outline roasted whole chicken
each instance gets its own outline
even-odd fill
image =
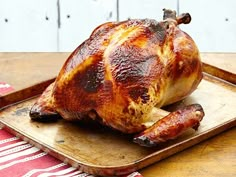
[[[198,104],[189,105],[174,112],[165,115],[159,108],[173,103],[183,99],[190,94],[196,89],[202,78],[202,67],[198,49],[192,38],[177,26],[181,24],[188,24],[191,20],[191,16],[187,13],[177,16],[175,11],[168,10],[164,9],[163,21],[158,22],[151,19],[135,19],[119,22],[110,22],[100,25],[92,32],[91,36],[75,49],[64,64],[55,81],[46,89],[33,106],[30,111],[30,116],[32,120],[45,121],[52,119],[59,115],[66,120],[73,120],[88,119],[97,120],[103,124],[125,133],[138,133],[134,138],[134,142],[144,146],[154,146],[159,143],[175,138],[190,128],[197,129],[204,115],[202,107]],[[160,120],[154,122],[158,116]]]

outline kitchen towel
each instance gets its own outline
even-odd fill
[[[9,84],[5,82],[0,81],[0,96],[10,92],[14,90],[14,88]]]
[[[9,133],[3,129],[0,129],[0,177],[41,177],[57,177],[55,176],[62,177],[95,177],[83,172],[69,165],[64,163],[36,147],[32,146],[32,145]],[[135,172],[124,177],[142,177],[141,173]]]

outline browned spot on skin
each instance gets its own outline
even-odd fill
[[[139,97],[142,99],[142,103],[147,103],[149,101],[150,97],[150,95],[148,95],[148,89],[144,87],[138,87],[131,89],[129,92],[130,97],[135,101],[137,101]]]
[[[128,113],[129,112],[128,107],[124,107],[123,109],[123,113]]]
[[[103,84],[104,78],[104,64],[102,61],[102,57],[100,56],[94,56],[96,55],[92,56],[97,58],[97,60],[84,70],[82,71],[74,78],[77,86],[84,89],[84,91],[89,92],[97,92],[99,87]]]
[[[87,108],[93,109],[97,107],[97,102],[93,100],[88,97],[86,100],[86,98],[82,100],[84,101],[80,101],[83,103],[81,104],[87,106]]]
[[[159,81],[156,85],[155,89],[156,93],[159,93],[160,91],[160,84]]]
[[[130,107],[129,112],[133,117],[135,114],[135,110],[132,108],[131,109]]]
[[[187,59],[182,58],[181,54],[177,53],[176,56],[175,62],[172,62],[169,67],[171,68],[172,72],[170,74],[174,79],[176,78],[180,78],[181,75],[184,76],[188,77],[189,76],[193,73],[194,73],[194,70],[198,70],[199,66],[199,60],[197,59],[185,60]]]

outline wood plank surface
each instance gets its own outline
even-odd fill
[[[12,85],[16,92],[17,91],[23,89],[54,77],[56,76],[63,64],[69,55],[69,53],[22,53],[0,53],[0,80]]]
[[[235,74],[236,74],[236,54],[234,53],[201,53],[201,58],[203,62],[216,67],[232,73]]]
[[[221,134],[184,151],[170,157],[146,168],[140,171],[145,177],[167,176],[235,176],[236,172],[236,156],[235,152],[236,148],[236,128],[233,128]],[[25,88],[38,82],[56,76],[56,75],[65,59],[70,54],[66,53],[0,53],[0,81],[4,81],[10,83],[15,89],[15,91]],[[235,73],[235,62],[236,54],[227,54],[207,53],[209,54],[202,53],[202,61],[206,61],[215,66],[221,67],[231,72]],[[33,72],[35,68],[44,72]],[[232,102],[233,106],[236,107],[235,102]],[[217,114],[219,110],[215,110],[215,114]],[[24,64],[29,67],[23,67]],[[214,99],[212,97],[208,99]]]
[[[236,127],[229,130],[192,147],[172,156],[140,171],[146,177],[155,177],[159,176],[166,177],[202,177],[234,177],[236,173],[236,152],[235,154],[236,146],[235,138],[236,134]]]
[[[228,53],[227,54],[223,53],[214,54],[210,53],[204,53],[203,55],[202,53],[203,67],[203,72],[205,72],[209,74],[224,80],[231,83],[235,85],[236,83],[236,59],[234,54]],[[215,64],[214,65],[210,64],[213,63],[213,60]],[[231,61],[232,62],[227,62],[227,61]]]

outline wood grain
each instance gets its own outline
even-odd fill
[[[227,54],[223,53],[214,54],[210,53],[203,53],[205,54],[201,54],[202,60],[204,62],[203,65],[203,71],[208,73],[209,74],[227,81],[231,83],[236,84],[236,59],[234,54],[228,53]],[[214,65],[210,64],[214,61],[215,64]],[[231,61],[232,62],[227,62],[227,61]]]
[[[201,53],[201,58],[203,62],[221,69],[232,73],[235,74],[236,74],[236,54],[234,53]]]
[[[69,53],[0,53],[0,81],[3,81],[13,86],[15,90],[15,91],[23,89],[31,86],[54,77],[57,75],[60,69],[65,61],[69,55]]]
[[[212,177],[234,177],[236,173],[236,152],[235,154],[236,147],[235,138],[236,132],[236,128],[233,128],[219,135],[209,139],[191,148],[185,150],[168,158],[157,163],[142,170],[141,173],[146,177],[155,177],[159,176],[166,177],[174,176],[181,177],[193,176],[193,177],[197,176]]]

